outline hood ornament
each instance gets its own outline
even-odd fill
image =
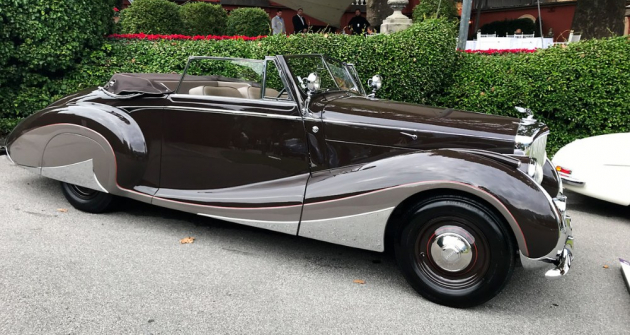
[[[515,108],[519,113],[527,115],[525,119],[529,120],[533,120],[533,117],[534,115],[531,109],[526,108],[517,106]]]

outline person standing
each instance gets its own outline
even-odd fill
[[[367,29],[370,25],[366,18],[365,19],[362,15],[361,17],[361,11],[358,9],[355,10],[355,15],[349,22],[348,27],[351,30],[352,34],[365,34],[367,31]]]
[[[294,27],[294,32],[295,34],[300,33],[306,33],[308,30],[308,26],[305,19],[303,15],[303,9],[299,8],[296,15],[292,18],[292,22]]]
[[[282,17],[282,10],[277,10],[277,15],[273,18],[271,22],[272,30],[274,35],[281,34],[285,34],[286,36],[286,29],[284,21]]]

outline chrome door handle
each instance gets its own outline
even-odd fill
[[[417,140],[417,135],[413,134],[409,134],[404,132],[401,132],[401,134],[409,137],[413,140],[415,140],[413,141]]]
[[[318,133],[319,129],[317,126],[313,126],[312,129],[313,133]]]

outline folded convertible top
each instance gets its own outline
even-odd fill
[[[146,94],[167,94],[172,93],[176,90],[182,74],[166,74],[144,73],[120,73],[113,75],[103,89],[112,94],[116,95],[135,94],[139,93]],[[185,80],[187,82],[195,81],[206,82],[216,81],[229,82],[246,82],[253,86],[259,87],[259,84],[242,80],[220,76],[204,76],[186,75]]]

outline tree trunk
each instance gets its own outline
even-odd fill
[[[393,14],[393,10],[387,5],[387,0],[367,0],[367,13],[366,17],[371,26],[376,27],[380,27],[384,19]]]
[[[582,32],[582,39],[610,37],[612,35],[623,35],[625,12],[625,0],[578,0],[572,25],[572,29],[576,32]]]

